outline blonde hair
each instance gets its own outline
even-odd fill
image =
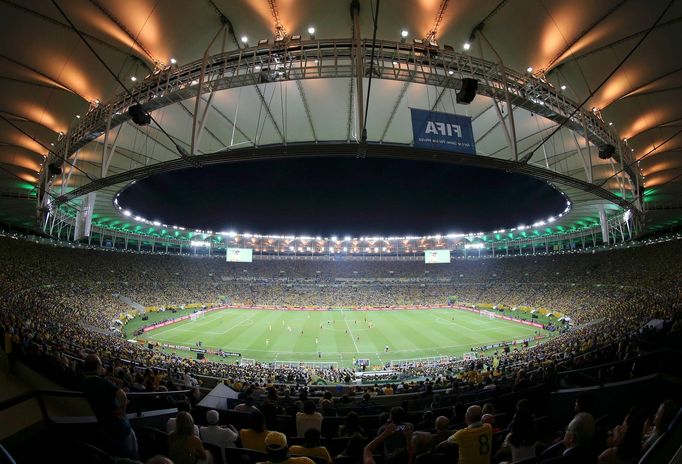
[[[175,431],[177,435],[185,435],[189,436],[194,434],[194,422],[192,416],[187,412],[182,411],[177,414],[176,419],[176,427]]]

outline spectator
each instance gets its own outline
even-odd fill
[[[431,453],[433,445],[433,439],[430,433],[422,431],[417,431],[412,433],[412,445],[414,456],[411,462],[414,464],[430,464],[435,462]]]
[[[289,450],[286,436],[282,433],[278,432],[268,432],[264,440],[265,447],[270,463],[285,464],[315,464],[310,458],[304,456],[296,457],[290,457],[288,453]]]
[[[432,435],[434,447],[440,443],[448,439],[453,433],[447,429],[450,423],[449,419],[445,416],[440,416],[436,418],[435,425],[435,433]]]
[[[645,417],[643,410],[636,408],[632,408],[628,413],[622,424],[615,427],[607,441],[609,447],[600,454],[598,460],[599,464],[631,464],[637,462],[641,453],[643,433]]]
[[[311,400],[307,400],[304,404],[303,408],[303,412],[296,413],[296,424],[297,436],[302,437],[308,429],[315,428],[320,431],[322,426],[323,416],[315,410],[315,405]]]
[[[418,430],[426,431],[430,431],[434,429],[435,424],[435,420],[433,412],[429,410],[423,411],[422,417],[417,427]]]
[[[209,455],[203,447],[201,440],[194,434],[194,422],[191,415],[187,412],[181,411],[176,418],[176,428],[169,436],[168,451],[168,455],[174,464],[195,464],[199,459],[206,460]]]
[[[191,406],[188,400],[184,400],[177,402],[176,406],[179,412],[186,412],[191,414]],[[175,431],[176,423],[176,418],[169,418],[166,424],[166,430],[169,434]],[[198,426],[194,424],[193,432],[196,437],[200,437],[200,431]]]
[[[459,450],[459,459],[458,464],[472,464],[489,463],[492,450],[492,427],[488,424],[481,423],[482,415],[482,410],[480,406],[475,405],[469,407],[466,411],[465,416],[465,420],[467,427],[458,431],[448,439],[445,443],[452,445],[457,445]]]
[[[511,455],[511,461],[515,462],[536,457],[536,452],[537,442],[535,428],[532,416],[522,410],[515,414],[508,434],[503,445],[503,449],[508,449]]]
[[[254,405],[254,401],[253,396],[249,395],[244,398],[244,402],[239,404],[235,406],[234,411],[244,413],[250,413],[254,411],[258,411],[258,408]]]
[[[220,417],[218,411],[214,410],[210,410],[206,412],[206,421],[208,425],[200,428],[200,437],[203,442],[215,445],[221,448],[224,462],[225,460],[224,448],[232,448],[236,446],[236,441],[239,436],[238,431],[231,425],[224,426],[222,427],[218,425]]]
[[[595,429],[595,423],[593,418],[590,414],[580,412],[570,422],[564,435],[563,442],[565,449],[561,455],[547,459],[543,459],[541,463],[562,464],[596,464],[597,458],[592,446]]]
[[[653,422],[653,426],[651,430],[647,430],[642,448],[642,452],[646,452],[669,427],[678,412],[677,404],[672,400],[665,400],[659,407],[655,415]]]
[[[278,416],[277,411],[275,404],[268,400],[264,402],[262,406],[262,410],[265,420],[265,426],[267,430],[272,431],[286,432],[286,427],[284,421]]]
[[[406,440],[408,435],[404,433],[408,427],[410,431],[410,437],[414,426],[410,423],[405,422],[406,416],[403,407],[393,407],[390,411],[389,421],[379,429],[377,433],[380,435],[388,428],[393,429],[395,433],[385,436],[382,441],[384,445],[384,452],[385,456],[388,456],[400,449],[407,449],[410,443]]]
[[[354,411],[350,411],[347,415],[343,424],[339,425],[338,435],[341,437],[350,437],[356,434],[364,435],[364,429],[360,425],[360,418],[358,414]]]
[[[125,392],[115,384],[102,377],[104,371],[99,357],[93,353],[86,357],[84,365],[85,377],[83,384],[83,392],[97,419],[100,433],[106,440],[112,455],[136,460],[138,454],[137,439],[135,433],[132,429],[126,414],[126,409],[128,401]]]
[[[257,450],[262,452],[266,452],[265,439],[268,433],[268,432],[264,424],[264,415],[259,411],[253,411],[249,416],[248,421],[249,425],[249,429],[242,429],[239,431],[242,447]]]
[[[386,450],[385,441],[388,439],[394,437],[399,434],[402,436],[400,441],[407,444],[401,448],[396,448],[386,455],[386,464],[410,464],[414,455],[414,450],[412,446],[412,424],[395,425],[397,424],[390,422],[382,427],[377,437],[364,447],[363,454],[363,464],[375,464],[374,453],[379,446],[383,444]]]
[[[326,447],[320,445],[320,431],[314,428],[309,428],[304,435],[304,445],[302,446],[294,445],[290,447],[291,454],[312,457],[316,457],[324,459],[328,464],[332,464],[332,458]]]
[[[145,464],[174,464],[171,460],[166,457],[162,455],[157,455],[147,460]]]

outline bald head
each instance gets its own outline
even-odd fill
[[[448,418],[445,416],[440,416],[436,419],[435,424],[435,428],[439,431],[444,430],[448,427],[450,422]]]
[[[83,368],[85,372],[93,372],[97,373],[101,369],[102,365],[100,358],[94,353],[86,356]]]
[[[481,420],[482,416],[482,408],[477,405],[473,405],[468,408],[466,412],[465,419],[467,425],[482,421]]]
[[[162,455],[158,455],[149,459],[146,463],[147,464],[173,464],[173,462],[168,458]]]

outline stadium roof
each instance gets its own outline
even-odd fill
[[[235,0],[159,1],[59,0],[53,2],[0,0],[0,83],[0,221],[36,228],[37,194],[48,180],[53,204],[63,202],[73,210],[86,208],[85,194],[95,191],[93,223],[114,228],[133,228],[136,222],[115,207],[115,196],[127,183],[151,174],[187,166],[263,157],[344,155],[432,157],[448,162],[491,165],[495,168],[528,173],[553,183],[569,197],[572,209],[554,225],[569,229],[598,223],[598,204],[615,214],[634,207],[643,194],[648,228],[665,227],[678,220],[682,179],[682,105],[682,63],[675,49],[682,38],[682,3],[671,1],[539,1],[535,2],[422,0],[413,2],[385,0],[378,6],[377,47],[372,47],[376,1],[359,1],[358,31],[364,45],[362,97],[367,97],[371,62],[373,76],[367,114],[367,148],[357,149],[362,131],[355,62],[351,0]],[[472,117],[477,157],[412,150],[410,107],[463,114]],[[479,94],[470,105],[457,104],[455,95],[464,76],[480,80]],[[155,119],[148,127],[130,122],[126,109],[139,100]],[[506,77],[512,106],[517,149],[514,153],[504,87],[498,84]],[[598,150],[611,142],[617,151],[611,160],[599,159]],[[47,165],[62,165],[62,175],[46,176]],[[114,154],[103,163],[104,143]],[[298,33],[302,42],[289,53]],[[285,35],[282,46],[274,38]]]

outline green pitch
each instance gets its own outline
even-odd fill
[[[150,331],[139,337],[147,340],[193,347],[199,339],[205,347],[241,353],[243,357],[265,362],[277,361],[337,363],[339,367],[350,367],[353,359],[370,359],[371,365],[382,365],[388,361],[443,356],[461,356],[472,347],[531,337],[538,331],[548,334],[544,330],[461,310],[449,309],[370,311],[302,311],[226,309],[206,313],[203,317],[193,321],[188,320]],[[193,355],[179,350],[178,354]],[[223,358],[229,362],[236,358]]]

